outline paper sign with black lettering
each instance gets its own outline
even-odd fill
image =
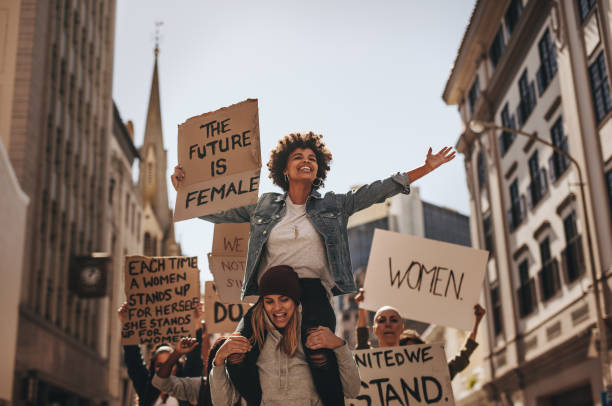
[[[223,223],[214,225],[213,243],[212,250],[212,255],[219,256],[241,256],[246,258],[247,254],[250,227],[250,223]]]
[[[205,284],[205,320],[208,334],[217,333],[229,333],[234,332],[240,320],[252,305],[245,303],[233,303],[229,304],[221,302],[216,290],[215,283],[208,280]]]
[[[122,345],[176,343],[184,336],[195,336],[195,332],[200,326],[200,321],[197,317],[197,311],[200,301],[200,288],[199,271],[197,265],[197,257],[159,257],[127,256],[125,263],[125,291],[127,303],[127,320],[122,326]]]
[[[212,253],[208,255],[209,267],[214,279],[219,296],[224,303],[237,303],[241,302],[240,298],[245,269],[249,235],[249,223],[224,223],[215,225],[214,230]]]
[[[216,285],[219,296],[224,303],[237,303],[241,302],[241,291],[245,272],[246,258],[242,257],[216,256],[208,254],[209,267]]]
[[[473,306],[478,302],[489,252],[464,246],[377,229],[375,231],[364,283],[365,299],[359,307],[375,311],[382,306],[387,305],[397,308],[402,316],[409,319],[467,330],[471,329],[474,321]]]
[[[424,344],[417,345],[361,350],[354,350],[354,357],[359,370],[361,382],[361,389],[359,395],[354,399],[345,399],[345,406],[431,405],[455,406],[449,371],[442,344]]]
[[[185,172],[185,176],[178,188],[173,221],[180,221],[250,204],[257,202],[261,161],[257,99],[249,99],[240,103],[211,112],[190,118],[178,127],[178,162]]]

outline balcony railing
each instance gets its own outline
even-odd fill
[[[566,247],[562,252],[562,266],[564,275],[567,283],[573,282],[583,274],[585,270],[585,265],[581,238],[580,234],[571,240],[566,246]]]
[[[548,190],[548,184],[546,172],[545,168],[540,168],[540,169],[537,175],[532,181],[528,187],[528,194],[529,200],[528,204],[530,210],[534,208],[546,193]]]
[[[530,278],[527,282],[518,288],[517,291],[519,310],[519,314],[521,318],[527,316],[535,310],[536,302],[536,297],[535,282],[533,278]]]
[[[555,258],[547,262],[538,273],[538,277],[540,284],[540,289],[542,300],[545,301],[549,299],[555,295],[555,293],[559,291],[560,287],[560,281],[558,267],[558,262]]]

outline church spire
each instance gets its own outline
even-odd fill
[[[171,216],[169,212],[168,195],[166,183],[167,154],[163,144],[163,137],[159,86],[158,65],[159,46],[158,42],[159,36],[156,32],[156,43],[154,51],[154,64],[145,129],[144,140],[140,152],[142,159],[140,164],[139,183],[143,197],[143,204],[150,205],[156,216],[162,229],[166,230],[171,223]]]

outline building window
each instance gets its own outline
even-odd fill
[[[566,247],[562,252],[563,269],[568,283],[575,281],[585,270],[584,259],[582,248],[581,237],[577,232],[575,214],[575,212],[573,212],[563,219],[566,243]]]
[[[501,133],[499,142],[500,146],[500,150],[501,156],[504,156],[512,144],[517,134],[507,131]],[[508,103],[506,103],[503,108],[501,114],[501,118],[502,126],[513,129],[516,129],[515,117],[510,115]]]
[[[493,254],[493,234],[491,221],[491,217],[492,216],[488,215],[487,216],[483,218],[483,228],[485,247],[486,250],[489,251],[490,255]]]
[[[610,88],[605,64],[604,51],[602,50],[593,63],[589,67],[589,74],[593,100],[597,122],[599,123],[612,108],[612,102],[610,96]]]
[[[486,169],[485,156],[483,152],[484,151],[479,151],[478,155],[477,156],[477,164],[478,180],[479,188],[483,188],[486,182]]]
[[[125,225],[128,226],[129,224],[129,215],[130,203],[130,199],[129,195],[126,195],[125,205],[124,209],[125,215]]]
[[[569,166],[569,159],[555,150],[549,159],[549,165],[550,177],[553,182],[563,174]],[[559,117],[553,125],[550,131],[552,143],[555,146],[568,153],[568,139],[563,133],[563,126],[562,117]]]
[[[519,306],[519,314],[521,318],[527,316],[535,310],[536,299],[535,294],[535,286],[533,278],[529,278],[528,262],[526,259],[519,264],[519,288],[517,289]]]
[[[536,74],[538,89],[540,95],[544,92],[555,75],[557,71],[557,62],[556,47],[551,38],[549,30],[547,28],[542,38],[538,43],[538,47],[541,65]]]
[[[153,255],[152,244],[152,242],[150,234],[147,231],[144,236],[144,253],[146,256],[150,256]]]
[[[503,28],[500,26],[494,38],[491,46],[489,50],[489,57],[493,68],[495,68],[498,63],[503,51],[504,47],[504,37]]]
[[[578,5],[581,21],[585,21],[584,20],[589,13],[589,12],[593,7],[595,3],[595,0],[578,0]]]
[[[525,217],[526,211],[524,205],[524,199],[520,195],[518,191],[518,181],[519,180],[515,179],[510,186],[509,190],[510,196],[511,205],[510,209],[508,213],[508,219],[509,227],[511,232],[515,230],[521,223]]]
[[[473,112],[474,106],[478,98],[479,94],[479,88],[478,77],[477,75],[468,93],[468,103],[470,116]]]
[[[523,8],[521,0],[512,0],[505,14],[505,21],[508,34],[509,38],[518,22]]]
[[[542,268],[539,272],[540,291],[543,300],[545,301],[551,298],[560,288],[560,284],[558,270],[558,264],[556,260],[551,257],[550,248],[550,240],[547,236],[540,244],[540,252]]]
[[[529,159],[528,164],[531,182],[528,187],[529,207],[531,208],[535,207],[547,191],[547,182],[545,169],[539,168],[538,151],[536,150]]]
[[[518,81],[519,89],[520,101],[517,109],[517,113],[518,123],[519,129],[526,122],[534,108],[536,104],[536,98],[535,87],[533,81],[529,82],[528,80],[527,69],[525,69]]]
[[[114,178],[112,178],[110,179],[109,190],[109,198],[108,202],[111,206],[113,202],[114,192],[116,182]]]
[[[497,286],[492,287],[490,292],[491,294],[491,302],[493,318],[494,335],[496,336],[502,333],[503,329],[502,316],[502,311],[500,293],[499,285],[495,285]]]

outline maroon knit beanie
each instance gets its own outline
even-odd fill
[[[275,294],[283,295],[293,299],[296,303],[300,303],[300,291],[297,273],[289,265],[280,265],[269,268],[261,277],[259,283],[259,294],[261,298],[266,295]]]

